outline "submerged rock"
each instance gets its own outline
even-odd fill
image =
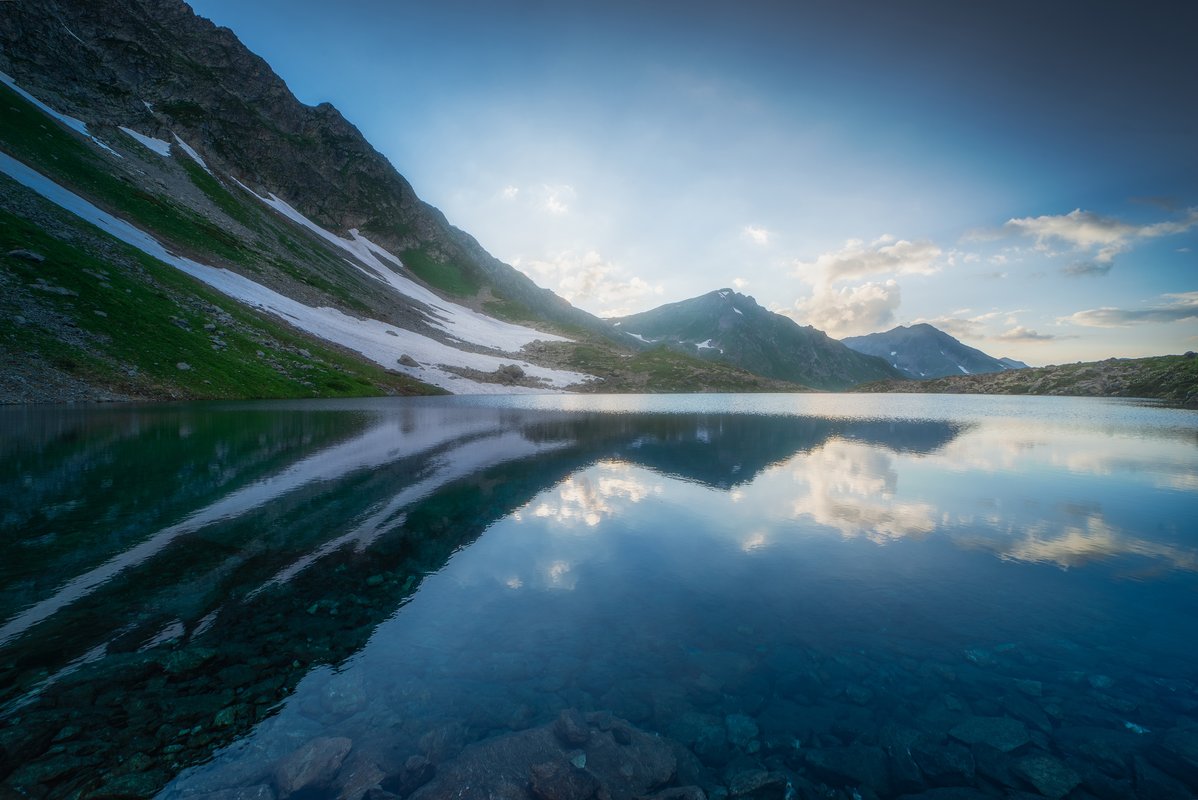
[[[1008,717],[986,717],[976,716],[970,718],[951,729],[949,733],[952,737],[967,744],[985,744],[1003,752],[1010,752],[1030,742],[1030,738],[1024,723]]]
[[[959,786],[972,784],[975,776],[976,766],[972,753],[965,747],[954,742],[939,745],[922,740],[911,747],[911,755],[929,783],[935,786]]]
[[[585,744],[592,734],[586,720],[580,712],[574,709],[562,710],[554,724],[554,732],[564,745],[571,747],[575,747]]]
[[[603,731],[576,712],[565,712],[553,723],[515,733],[506,734],[467,746],[457,757],[439,766],[432,780],[412,795],[413,800],[489,800],[493,798],[526,798],[528,789],[540,800],[585,800],[597,796],[618,800],[632,800],[661,788],[674,777],[677,764],[670,741],[642,731],[617,718],[592,716],[593,720],[605,722],[611,729]],[[563,742],[563,732],[573,740],[582,739],[583,727],[586,735],[580,746]],[[390,789],[390,779],[383,785]]]
[[[1063,798],[1081,783],[1081,778],[1077,773],[1052,756],[1042,752],[1020,758],[1014,765],[1014,772],[1024,779],[1043,796],[1056,799]]]
[[[1178,727],[1166,732],[1160,741],[1160,747],[1151,750],[1151,757],[1162,769],[1183,780],[1194,790],[1198,792],[1198,728],[1182,728]]]
[[[758,725],[751,717],[741,714],[729,714],[725,719],[728,739],[734,745],[742,749],[747,748],[752,741],[758,737],[759,733]]]
[[[597,795],[601,787],[599,780],[590,772],[584,768],[580,768],[561,759],[532,766],[530,788],[533,796],[539,800],[589,800]]]
[[[745,798],[753,800],[783,800],[786,794],[788,781],[784,774],[777,772],[770,772],[763,770],[750,770],[736,774],[729,783],[729,796],[733,798]]]
[[[351,739],[341,737],[321,737],[310,741],[282,759],[275,768],[274,781],[278,796],[282,800],[304,789],[315,789],[327,785],[335,775],[352,747]]]
[[[806,764],[817,777],[833,785],[853,787],[866,786],[883,795],[889,792],[887,757],[882,748],[862,745],[852,745],[845,747],[810,750],[805,753]]]

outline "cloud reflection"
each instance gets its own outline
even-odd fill
[[[513,516],[518,520],[530,516],[559,523],[563,529],[575,530],[579,523],[588,528],[596,528],[605,518],[618,514],[626,504],[639,503],[651,496],[663,494],[664,486],[661,482],[650,484],[636,476],[646,474],[625,463],[613,461],[600,461],[592,469],[572,475],[553,489],[534,500]]]
[[[875,446],[834,438],[809,454],[794,459],[788,466],[796,482],[806,487],[807,493],[793,500],[791,510],[794,517],[810,519],[820,525],[835,529],[845,538],[864,537],[879,543],[911,536],[925,536],[936,529],[937,509],[931,503],[900,501],[896,497],[899,476],[894,467],[895,456]]]

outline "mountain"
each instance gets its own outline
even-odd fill
[[[1020,362],[1007,359],[997,359],[964,344],[948,334],[926,323],[909,326],[898,326],[889,331],[842,339],[843,344],[858,352],[883,358],[907,377],[918,379],[941,377],[952,375],[988,373],[1027,367]]]
[[[631,338],[643,343],[662,344],[708,359],[728,363],[761,376],[798,383],[818,389],[839,390],[862,382],[901,376],[899,372],[880,359],[857,353],[811,326],[800,326],[788,317],[771,312],[757,304],[753,298],[726,288],[694,298],[664,305],[646,312],[609,320]]]
[[[398,171],[331,104],[303,105],[263,60],[246,49],[231,32],[197,16],[181,0],[24,0],[4,5],[0,18],[0,317],[0,401],[324,396],[440,392],[527,391],[621,385],[612,375],[568,368],[580,359],[601,367],[644,348],[501,262],[419,197]],[[757,379],[732,369],[712,375],[708,362],[672,352],[670,370],[685,374],[690,391]]]
[[[1191,352],[1185,354],[1131,359],[1108,359],[1104,361],[1034,367],[975,375],[959,375],[921,381],[882,381],[855,387],[853,391],[870,392],[1038,395],[1147,398],[1198,409],[1198,356]]]

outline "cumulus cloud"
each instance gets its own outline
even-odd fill
[[[749,284],[750,282],[741,277],[736,277],[732,279],[731,283],[734,288],[739,291],[743,291]]]
[[[1147,307],[1126,309],[1108,307],[1079,311],[1059,321],[1091,327],[1124,327],[1137,324],[1150,323],[1166,323],[1194,319],[1198,319],[1198,291],[1185,293],[1167,294],[1161,296],[1162,301]]]
[[[870,243],[859,240],[848,240],[841,249],[820,254],[813,262],[795,260],[794,265],[797,274],[809,283],[832,283],[837,281],[864,278],[876,275],[929,274],[937,272],[939,268],[936,262],[942,253],[941,249],[930,241],[920,241],[896,240],[893,236],[885,235]]]
[[[516,199],[520,191],[520,187],[513,185],[506,185],[500,192],[501,197],[506,200],[512,200]]]
[[[1198,208],[1189,208],[1179,219],[1141,225],[1126,222],[1079,209],[1063,215],[1044,215],[1036,217],[1012,218],[1003,225],[1003,232],[1035,238],[1038,247],[1046,249],[1051,242],[1063,243],[1078,251],[1093,253],[1095,262],[1108,265],[1115,256],[1129,249],[1136,241],[1180,233],[1198,225]]]
[[[895,320],[895,311],[901,303],[901,289],[893,279],[882,283],[870,282],[857,286],[837,289],[827,285],[819,287],[812,297],[796,301],[793,310],[788,309],[783,312],[802,324],[810,324],[834,337],[841,337],[868,333],[892,327]]]
[[[1036,331],[1023,326],[1016,326],[994,337],[996,340],[1005,342],[1028,343],[1049,341],[1059,338],[1051,334],[1041,334]]]
[[[599,315],[609,317],[626,315],[639,310],[640,301],[654,295],[660,295],[663,290],[661,285],[653,285],[639,276],[629,276],[625,269],[602,258],[598,252],[592,250],[581,253],[568,249],[540,259],[515,259],[512,264],[540,285],[548,287],[573,304]]]
[[[769,243],[771,236],[771,232],[761,226],[747,225],[742,229],[742,235],[755,244],[764,246]]]
[[[1063,274],[1070,277],[1104,277],[1109,274],[1112,266],[1111,262],[1101,263],[1094,261],[1080,261],[1067,266],[1062,269]]]

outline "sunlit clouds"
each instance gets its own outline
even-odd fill
[[[1146,224],[1134,224],[1080,209],[1061,215],[1044,215],[1036,217],[1012,218],[1003,225],[1003,232],[1032,237],[1040,249],[1047,249],[1054,244],[1062,244],[1078,252],[1091,254],[1097,264],[1109,264],[1115,256],[1126,251],[1137,241],[1182,233],[1198,225],[1198,208],[1189,209],[1178,219]]]
[[[902,301],[901,288],[894,277],[904,275],[930,275],[939,271],[942,249],[930,241],[908,241],[885,235],[869,243],[859,240],[849,240],[839,249],[822,253],[812,261],[794,260],[793,269],[799,278],[813,287],[811,296],[795,301],[792,308],[783,311],[801,323],[813,325],[835,337],[841,337],[869,333],[891,327],[896,321],[896,312]],[[843,285],[875,276],[896,276],[883,280]]]
[[[549,288],[573,304],[592,309],[597,315],[610,317],[627,315],[644,306],[644,300],[662,295],[661,284],[653,285],[643,278],[628,274],[627,270],[606,260],[596,251],[578,252],[570,250],[555,253],[544,258],[516,259],[514,265],[542,286]]]
[[[901,303],[901,291],[897,282],[892,279],[884,282],[868,282],[857,286],[836,288],[826,284],[817,286],[812,296],[795,302],[793,309],[785,309],[781,311],[802,324],[812,325],[834,337],[843,337],[883,330],[892,326],[896,320],[896,311]]]

